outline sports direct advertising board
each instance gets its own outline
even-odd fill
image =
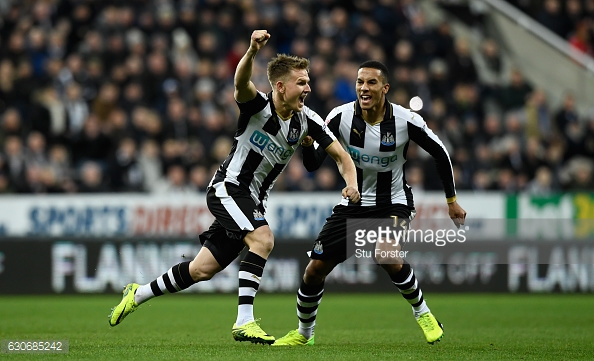
[[[172,195],[162,196],[121,194],[123,195],[79,196],[8,196],[0,197],[0,236],[82,236],[87,237],[124,236],[174,236],[193,237],[207,229],[214,219],[207,208],[204,194],[176,196]],[[266,218],[271,226],[276,238],[312,239],[316,236],[334,207],[340,200],[340,193],[334,193],[273,194],[267,205]],[[469,214],[469,224],[473,227],[483,227],[484,223],[477,220],[505,217],[505,198],[499,195],[491,194],[478,197],[472,194],[460,194],[459,199]],[[417,192],[416,197],[417,218],[447,218],[447,207],[442,193],[427,193]],[[491,230],[497,232],[502,230]]]

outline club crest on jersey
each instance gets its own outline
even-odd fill
[[[382,145],[387,146],[391,146],[395,144],[395,141],[394,136],[391,132],[387,132],[387,133],[382,135],[381,142]]]
[[[322,254],[323,252],[323,246],[321,242],[320,241],[316,241],[313,248],[313,252],[317,254]]]
[[[255,209],[253,213],[254,220],[261,221],[261,220],[265,220],[264,216],[260,210],[256,209]]]
[[[288,134],[287,138],[287,142],[291,145],[293,145],[297,143],[299,139],[299,136],[300,130],[296,128],[290,128]]]

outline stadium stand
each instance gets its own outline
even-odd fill
[[[578,113],[572,92],[559,105],[549,101],[545,91],[533,85],[517,67],[508,71],[502,64],[502,50],[494,39],[486,39],[479,48],[480,59],[472,55],[469,39],[454,35],[448,22],[429,23],[418,1],[301,1],[137,0],[124,2],[97,0],[0,1],[0,193],[192,192],[204,191],[215,168],[227,155],[236,126],[237,108],[233,99],[233,70],[248,45],[245,35],[258,28],[265,28],[273,35],[256,68],[257,88],[266,89],[265,60],[277,52],[288,52],[311,58],[312,92],[305,102],[324,117],[334,105],[355,99],[353,83],[358,63],[371,58],[385,62],[391,71],[390,100],[406,107],[411,96],[419,95],[425,103],[422,114],[430,127],[443,139],[451,155],[458,190],[493,190],[540,193],[564,190],[594,190],[594,112]],[[517,0],[511,2],[590,56],[593,46],[594,0],[543,1]],[[276,184],[277,189],[291,191],[341,189],[340,178],[331,164],[314,175],[306,172],[297,156]],[[408,153],[410,182],[415,189],[438,190],[442,189],[430,158],[412,144]],[[487,67],[496,83],[479,74],[477,66]]]

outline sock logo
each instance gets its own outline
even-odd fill
[[[252,278],[253,278],[259,282],[260,282],[260,278],[254,274],[252,274]]]

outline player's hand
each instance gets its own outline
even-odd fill
[[[271,35],[266,31],[268,30],[256,30],[252,32],[251,38],[250,47],[252,50],[259,51],[262,47],[266,45],[267,42]]]
[[[342,194],[343,198],[345,198],[349,199],[351,203],[358,203],[360,199],[360,195],[358,190],[357,189],[357,188],[351,186],[347,186],[342,190]]]
[[[448,206],[448,212],[450,217],[453,221],[457,228],[460,228],[461,225],[464,225],[466,215],[467,215],[466,211],[455,201],[453,203],[449,203]]]
[[[309,147],[313,145],[314,140],[311,136],[307,135],[303,140],[302,139],[301,146],[305,147]]]

